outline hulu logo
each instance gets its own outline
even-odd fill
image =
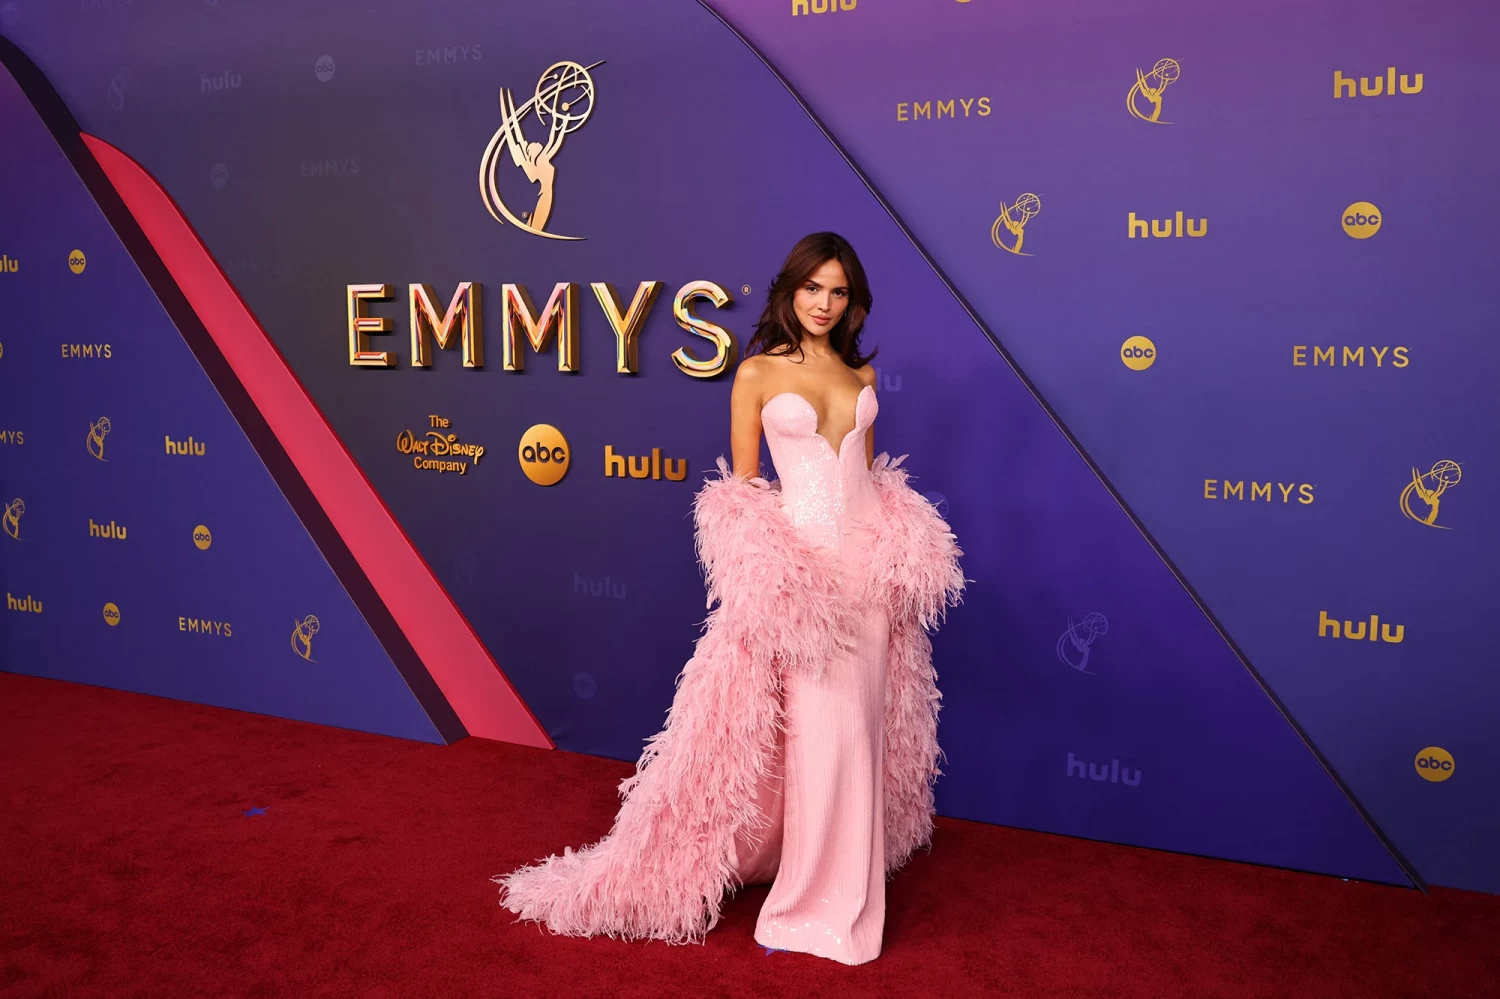
[[[1378,615],[1371,615],[1368,620],[1361,619],[1357,622],[1336,620],[1329,617],[1326,611],[1320,611],[1318,627],[1318,637],[1325,638],[1377,641],[1377,628],[1380,641],[1397,644],[1404,641],[1404,625],[1395,625],[1393,630],[1391,624],[1380,623]]]

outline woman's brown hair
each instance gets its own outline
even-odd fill
[[[771,286],[765,307],[746,350],[746,355],[761,353],[772,355],[800,354],[805,333],[795,314],[793,302],[797,288],[827,261],[836,260],[843,269],[847,280],[848,301],[844,314],[829,333],[830,344],[850,368],[861,367],[873,359],[878,349],[864,356],[858,352],[862,328],[871,308],[872,298],[863,267],[849,242],[833,232],[819,232],[803,237],[791,250]]]

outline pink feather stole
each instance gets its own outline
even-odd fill
[[[857,584],[845,579],[834,551],[804,543],[783,512],[777,483],[734,477],[721,457],[718,478],[706,481],[694,500],[696,550],[705,575],[710,611],[692,657],[681,672],[664,729],[648,740],[634,773],[618,787],[623,800],[610,834],[591,846],[564,852],[497,878],[504,907],[563,935],[661,939],[670,943],[698,942],[717,923],[724,894],[738,886],[735,841],[739,833],[756,834],[756,789],[767,775],[780,723],[781,679],[791,669],[816,673],[837,649],[848,644],[865,601],[884,601],[890,616],[885,775],[886,869],[890,874],[930,840],[939,754],[936,731],[939,702],[928,634],[960,600],[964,584],[954,537],[933,507],[910,487],[900,461],[881,454],[871,469],[882,505],[869,570]]]

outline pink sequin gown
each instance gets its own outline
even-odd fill
[[[867,610],[854,649],[829,663],[821,678],[791,675],[785,682],[785,732],[773,780],[761,787],[758,802],[767,822],[756,838],[743,837],[735,843],[740,877],[746,884],[773,882],[759,916],[754,940],[768,948],[810,953],[854,966],[875,959],[881,951],[885,908],[883,784],[885,692],[890,622],[881,608]],[[836,451],[817,431],[817,415],[805,397],[783,392],[765,403],[761,420],[783,494],[784,509],[799,533],[811,543],[836,549],[853,585],[870,550],[868,526],[880,505],[866,461],[865,437],[879,410],[875,391],[867,386],[858,394],[855,425]]]

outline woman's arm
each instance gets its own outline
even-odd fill
[[[761,408],[763,404],[765,375],[762,358],[752,357],[743,360],[737,369],[731,393],[731,450],[734,474],[741,478],[757,477],[760,473]]]
[[[876,383],[878,375],[873,366],[868,364],[856,370],[864,384],[879,392]],[[872,467],[876,453],[874,437],[874,427],[873,425],[866,431],[866,448],[867,468]]]

